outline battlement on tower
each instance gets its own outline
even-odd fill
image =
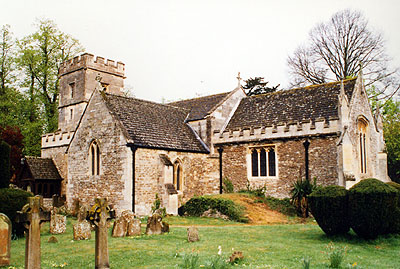
[[[88,53],[85,53],[61,64],[59,70],[59,77],[69,73],[85,68],[89,68],[94,70],[108,73],[123,77],[125,72],[125,64],[121,62],[117,62],[117,64],[114,60],[106,59],[102,57],[93,55]]]

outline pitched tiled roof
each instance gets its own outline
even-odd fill
[[[184,108],[190,111],[190,113],[188,119],[189,121],[202,119],[220,102],[230,93],[228,92],[224,93],[207,96],[201,97],[169,103],[169,105]]]
[[[225,130],[235,130],[243,128],[271,126],[281,123],[286,123],[307,120],[314,121],[319,118],[329,119],[338,117],[338,95],[340,92],[341,82],[330,83],[283,91],[274,92],[274,93],[253,96],[242,99],[240,104],[234,114]],[[345,92],[349,100],[350,100],[354,87],[356,79],[344,80],[344,86]]]
[[[183,109],[148,101],[114,95],[106,93],[102,93],[107,105],[110,110],[120,121],[127,132],[128,138],[132,140],[135,145],[145,147],[169,149],[196,152],[209,152],[196,136],[193,130],[185,122],[188,112]]]
[[[62,180],[62,179],[52,159],[50,158],[28,157],[28,155],[25,159],[30,171],[32,175],[35,180],[39,179],[48,180]]]

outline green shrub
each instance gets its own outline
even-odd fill
[[[316,188],[317,187],[316,182],[316,178],[314,178],[314,183],[311,183],[309,179],[299,179],[295,182],[293,184],[292,188],[290,192],[291,198],[292,203],[296,206],[298,216],[305,218],[309,216],[309,212],[308,197]]]
[[[295,216],[297,213],[295,206],[292,204],[289,198],[285,198],[281,199],[269,196],[264,198],[261,201],[268,205],[268,207],[272,210],[274,210],[286,215],[291,216]]]
[[[8,216],[12,223],[13,234],[19,236],[23,235],[24,229],[23,225],[15,222],[16,212],[21,210],[24,205],[28,203],[28,197],[33,196],[32,193],[23,190],[17,189],[9,189],[5,188],[0,190],[0,212],[5,214]]]
[[[232,201],[227,199],[208,197],[210,196],[201,196],[195,197],[190,199],[183,207],[182,213],[191,216],[200,216],[206,211],[210,209],[219,211],[221,213],[229,217],[230,221],[231,220],[242,222],[248,222],[248,219],[244,215],[242,206],[237,205]]]
[[[335,185],[331,185],[333,186],[320,187],[314,191],[308,196],[308,200],[312,214],[320,227],[327,235],[345,234],[350,230],[350,226],[348,212],[348,194],[347,190],[343,187]]]
[[[249,193],[247,194],[253,195],[259,197],[265,197],[266,192],[267,190],[266,185],[253,188],[250,183],[249,180],[247,180],[246,189],[239,190],[238,192],[241,193]]]
[[[224,178],[223,181],[223,191],[226,193],[233,193],[234,191],[234,186],[232,182],[227,178]]]
[[[390,186],[395,188],[399,193],[398,205],[400,208],[400,184],[392,181],[390,182],[385,183],[388,184]]]
[[[398,207],[396,211],[394,212],[393,229],[391,229],[391,232],[394,233],[400,233],[400,184],[395,182],[388,182],[387,184],[393,187],[397,190],[398,190]]]
[[[4,141],[0,141],[0,188],[8,188],[11,175],[10,174],[10,155],[11,149],[9,145],[5,142]]]
[[[349,212],[351,228],[361,237],[368,239],[375,239],[378,235],[390,233],[394,231],[394,221],[398,212],[397,204],[398,202],[398,193],[396,189],[376,179],[371,178],[369,179],[364,179],[352,187],[349,191]]]

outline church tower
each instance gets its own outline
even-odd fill
[[[105,61],[102,57],[95,57],[91,54],[86,53],[61,64],[59,71],[60,82],[59,95],[59,112],[58,127],[59,131],[66,132],[74,131],[81,117],[92,94],[97,85],[96,77],[101,77],[101,84],[105,91],[115,94],[122,94],[122,90],[124,86],[124,75],[125,67],[123,63],[110,60]]]

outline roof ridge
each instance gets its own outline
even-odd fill
[[[174,101],[167,104],[171,104],[176,103],[189,101],[196,100],[208,97],[214,97],[220,95],[228,94],[231,92],[229,91],[227,92],[226,92],[214,94],[202,96],[186,99],[181,100],[177,101]]]
[[[344,80],[336,81],[319,84],[314,84],[302,87],[299,87],[286,90],[282,90],[274,92],[262,94],[255,95],[249,96],[246,97],[252,98],[256,98],[266,96],[277,95],[275,94],[294,92],[294,91],[303,90],[312,90],[318,87],[330,85],[333,85],[341,83],[343,81],[343,83],[346,83],[357,79],[357,77],[352,78],[346,79]]]
[[[182,112],[187,112],[188,110],[188,109],[180,107],[177,107],[169,104],[165,104],[153,101],[142,99],[134,97],[131,97],[114,94],[105,92],[102,92],[106,95],[112,96],[113,97],[122,98],[130,100],[134,100],[139,101],[141,102],[150,104],[160,106],[164,106],[172,108],[179,110],[185,110]]]

